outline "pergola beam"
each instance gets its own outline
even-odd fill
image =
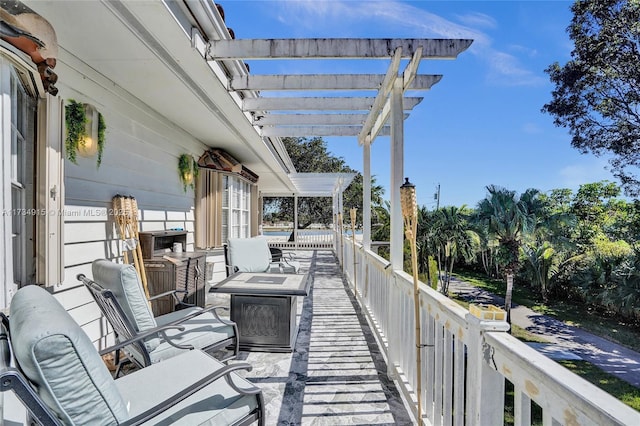
[[[341,136],[358,136],[362,126],[286,126],[278,127],[266,126],[262,128],[262,136],[271,137],[289,137],[324,136],[330,137]],[[387,126],[381,128],[379,135],[386,136],[390,135],[390,128]]]
[[[259,98],[247,98],[243,100],[243,111],[268,111],[279,110],[283,111],[288,110],[327,111],[331,110],[338,111],[365,111],[370,110],[376,98],[371,97],[269,97],[267,98],[261,97]],[[404,107],[409,111],[422,101],[423,97],[406,97]]]
[[[370,111],[368,116],[358,137],[358,141],[361,146],[369,136],[372,127],[381,111],[384,107],[397,76],[402,55],[402,49],[398,48],[395,52],[382,84]],[[369,138],[368,141],[371,142],[373,138]]]
[[[267,91],[279,91],[296,90],[300,91],[315,90],[378,90],[384,81],[385,75],[377,74],[301,74],[297,75],[256,75],[234,76],[229,80],[228,89],[232,91],[244,90]],[[442,75],[416,75],[414,80],[408,90],[428,90],[442,79]]]
[[[363,113],[357,114],[342,114],[338,113],[328,114],[316,114],[312,113],[306,114],[294,114],[269,114],[262,116],[258,116],[254,119],[252,124],[260,126],[267,125],[362,125],[368,114]]]
[[[400,47],[404,58],[410,58],[418,48],[422,48],[422,56],[426,59],[454,59],[473,42],[468,39],[388,39],[328,38],[320,39],[238,39],[212,40],[208,42],[206,60],[237,60],[260,59],[312,59],[333,58],[356,59],[387,59]]]
[[[329,114],[317,113],[297,114],[291,113],[272,114],[267,114],[263,116],[258,115],[253,119],[252,124],[259,126],[276,126],[281,125],[285,126],[300,125],[314,125],[337,126],[341,125],[352,126],[362,126],[367,117],[367,114],[361,113],[327,113]],[[404,119],[408,118],[409,114],[405,112]]]

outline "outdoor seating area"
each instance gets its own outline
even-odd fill
[[[241,345],[238,355],[224,363],[196,348],[177,347],[171,356],[140,362],[133,357],[132,345],[143,351],[152,334],[171,340],[170,334],[194,332],[176,323],[164,323],[156,317],[157,327],[146,329],[127,339],[119,335],[118,343],[99,352],[80,327],[48,292],[36,286],[26,286],[14,297],[9,318],[3,317],[4,328],[1,371],[3,391],[14,391],[32,415],[47,424],[85,424],[111,417],[116,424],[191,424],[209,419],[221,425],[276,424],[366,424],[403,425],[416,424],[411,320],[408,289],[409,280],[398,274],[395,284],[383,277],[386,262],[367,251],[356,250],[358,261],[353,263],[352,243],[347,241],[339,252],[324,250],[296,252],[301,267],[303,287],[293,310],[295,328],[289,352],[267,345],[242,345],[243,316],[236,316]],[[440,294],[423,288],[425,345],[423,403],[425,424],[434,424],[433,419],[447,420],[454,424],[498,424],[503,422],[507,402],[502,396],[507,380],[515,385],[516,416],[523,425],[535,421],[531,407],[534,401],[542,407],[544,419],[561,419],[558,424],[570,424],[573,417],[583,424],[635,424],[639,414],[505,333],[505,322],[481,320]],[[95,281],[82,277],[84,284],[113,303],[109,306],[126,318],[115,291],[103,289],[97,282],[132,281],[141,293],[133,267],[98,259],[95,266]],[[245,282],[231,279],[221,282],[231,290],[208,292],[206,312],[213,306],[230,307],[233,316],[233,297],[256,292],[242,287]],[[113,380],[100,355],[123,349],[134,360],[132,368],[123,368],[124,376]],[[284,277],[288,274],[239,273],[233,276]],[[362,281],[355,287],[353,265],[359,265],[358,273]],[[264,282],[265,288],[278,287],[280,283]],[[216,317],[224,325],[230,324],[226,317]],[[485,352],[490,347],[492,356],[487,360]]]
[[[26,286],[17,292],[12,302],[10,320],[3,315],[2,354],[0,376],[3,391],[14,390],[34,418],[43,425],[136,424],[228,424],[247,425],[257,421],[260,425],[264,424],[261,390],[233,372],[242,369],[252,369],[247,363],[224,364],[198,350],[185,351],[174,357],[133,372],[115,381],[88,336],[50,293],[37,286]],[[110,352],[133,342],[124,341],[102,352]],[[9,365],[9,353],[13,354],[15,368]],[[132,340],[141,340],[142,335]]]
[[[241,351],[238,357],[228,363],[247,362],[253,366],[252,370],[241,375],[262,389],[265,402],[265,422],[270,425],[283,424],[307,425],[314,424],[407,425],[414,424],[393,381],[387,377],[387,365],[363,314],[342,277],[341,267],[332,250],[298,251],[295,256],[300,262],[302,271],[308,273],[311,284],[309,296],[305,297],[299,316],[299,330],[293,352],[253,351]],[[212,291],[208,296],[208,304],[216,305],[230,303],[230,295]]]
[[[314,2],[256,2],[255,7],[209,0],[63,2],[54,0],[12,0],[0,2],[0,128],[5,146],[0,163],[3,213],[0,300],[0,425],[182,424],[244,425],[640,425],[640,412],[514,337],[504,309],[469,309],[439,291],[437,279],[421,283],[417,261],[418,229],[431,205],[419,207],[426,185],[450,170],[425,169],[422,153],[458,142],[466,147],[477,128],[472,103],[477,90],[540,89],[538,75],[519,62],[534,45],[513,42],[513,35],[530,34],[511,13],[516,10],[541,32],[538,13],[522,13],[522,4],[502,5],[514,11],[502,14],[493,3],[487,12],[441,13],[429,2],[359,2],[320,7]],[[351,138],[345,157],[334,157],[323,138]],[[503,247],[499,233],[487,228],[486,248],[501,259]],[[541,142],[529,127],[513,122],[513,135],[524,134],[531,143]],[[593,239],[593,247],[618,248],[617,237],[609,241]],[[508,26],[510,43],[487,35]],[[557,52],[529,56],[547,59],[568,53],[564,42]],[[517,79],[536,77],[535,84],[520,84],[500,72]],[[431,259],[423,249],[419,257],[430,272]],[[311,18],[301,5],[327,21]],[[611,234],[628,233],[626,224]],[[448,251],[452,276],[454,251]],[[440,182],[435,207],[440,210]]]
[[[114,331],[118,342],[135,340],[135,342],[122,348],[128,359],[141,368],[168,359],[195,348],[213,352],[231,348],[223,359],[237,356],[239,342],[237,326],[233,322],[220,318],[217,311],[221,307],[213,306],[206,309],[185,304],[175,295],[176,289],[172,293],[175,297],[176,305],[184,308],[154,318],[150,308],[150,301],[146,299],[142,284],[135,268],[131,265],[115,263],[105,259],[99,259],[93,262],[93,281],[81,274],[77,278],[83,282]],[[123,364],[120,359],[120,351],[116,351],[115,362],[117,368],[115,377],[118,376]],[[167,294],[163,293],[150,298],[163,297]]]

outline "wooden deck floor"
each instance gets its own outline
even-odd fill
[[[366,320],[342,280],[340,267],[331,251],[306,251],[297,254],[304,270],[308,270],[313,281],[311,293],[304,301],[296,347],[293,353],[242,352],[238,359],[250,363],[255,368],[245,376],[262,388],[266,407],[266,425],[409,425],[413,423],[393,382],[387,378],[386,365]]]

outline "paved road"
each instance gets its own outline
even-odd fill
[[[537,313],[526,307],[514,304],[511,311],[512,323],[521,327],[533,334],[541,337],[560,348],[570,352],[612,374],[640,388],[640,353],[587,332],[579,328],[568,325],[551,317]],[[500,306],[504,306],[504,299],[481,289],[476,288],[469,283],[452,279],[450,286],[450,293],[458,295],[468,301],[480,303],[492,303]]]

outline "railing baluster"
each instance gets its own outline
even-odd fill
[[[453,388],[453,336],[449,329],[445,328],[444,333],[444,349],[443,382],[443,425],[448,426],[452,425],[452,408],[453,400],[452,402]]]
[[[583,424],[589,425],[606,424],[619,425],[640,424],[640,417],[638,413],[597,388],[585,383],[559,366],[503,331],[507,329],[506,323],[499,321],[481,321],[445,296],[421,284],[422,344],[431,345],[422,349],[423,392],[424,412],[428,424],[460,425],[502,425],[504,414],[504,390],[505,376],[515,384],[515,425],[530,426],[532,421],[531,405],[534,400],[543,408],[543,424],[550,426],[558,424]],[[352,240],[346,239],[342,249],[338,248],[346,262],[345,276],[349,279],[353,277],[353,255],[357,263],[355,273],[364,311],[376,329],[377,335],[383,339],[381,349],[387,355],[389,376],[395,379],[396,368],[403,372],[405,381],[396,382],[402,394],[409,398],[409,387],[415,390],[415,342],[413,316],[413,285],[411,276],[403,272],[390,270],[389,263],[369,250],[361,250],[359,243],[354,253]],[[368,282],[367,288],[359,283]]]
[[[455,338],[454,357],[454,385],[453,402],[454,426],[464,426],[465,403],[464,399],[465,391],[465,385],[464,381],[466,365],[465,364],[465,346],[459,335]]]
[[[514,426],[531,426],[531,400],[522,390],[520,386],[514,385]]]

